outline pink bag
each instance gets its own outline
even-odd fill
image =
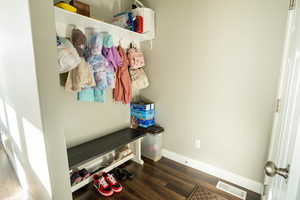
[[[129,64],[131,69],[137,69],[142,67],[145,66],[144,56],[142,52],[137,50],[136,48],[130,48],[128,51],[128,56]]]

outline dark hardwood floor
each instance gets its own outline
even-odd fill
[[[194,169],[185,166],[165,158],[156,163],[144,158],[145,164],[141,166],[133,162],[129,162],[123,166],[131,172],[135,172],[136,176],[133,180],[127,180],[122,183],[124,187],[124,191],[119,194],[116,194],[109,198],[105,198],[96,192],[91,185],[85,187],[79,190],[72,195],[75,200],[99,200],[103,199],[112,200],[185,200],[192,191],[195,185],[198,184],[202,185],[223,196],[229,200],[240,200],[219,190],[218,191],[215,187],[219,179]],[[242,188],[247,191],[247,200],[260,200],[260,195]]]
[[[164,158],[158,162],[153,162],[144,158],[145,164],[141,166],[133,162],[129,162],[123,166],[130,171],[135,173],[136,177],[132,180],[127,180],[122,183],[124,187],[124,191],[109,198],[105,198],[96,192],[91,185],[81,189],[73,194],[73,198],[76,200],[99,200],[103,199],[112,200],[185,200],[192,191],[195,185],[198,184],[202,185],[223,196],[229,200],[240,200],[216,189],[215,187],[219,179],[194,169],[182,165],[168,159]],[[0,176],[0,199],[19,200],[26,200],[30,199],[22,190],[19,184],[16,176],[5,153],[2,145],[0,145],[0,167],[1,171]],[[247,190],[248,195],[247,196],[247,200],[259,200],[260,196],[257,194]]]

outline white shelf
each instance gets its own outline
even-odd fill
[[[115,168],[132,159],[136,156],[132,153],[124,158],[113,163],[109,166],[91,175],[91,176],[77,184],[71,187],[71,191],[73,192],[83,187],[93,181],[93,175],[97,174],[101,175],[104,172],[108,172]]]
[[[121,39],[127,39],[127,40],[140,42],[153,39],[152,37],[146,34],[137,33],[120,27],[95,19],[74,13],[54,6],[56,23],[58,23],[70,25],[74,25],[79,28],[85,29],[92,28],[98,30],[102,32],[108,32],[113,35],[117,36]]]

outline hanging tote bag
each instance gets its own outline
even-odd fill
[[[143,68],[138,68],[140,69],[131,69],[129,70],[131,78],[132,84],[132,88],[134,91],[143,89],[148,87],[149,85],[148,77],[147,76]]]
[[[70,41],[64,38],[58,38],[57,42],[58,46],[57,45],[58,59],[58,69],[59,73],[63,73],[68,72],[77,67],[81,62],[81,60],[76,50]]]
[[[139,51],[135,48],[130,48],[128,51],[128,57],[130,68],[131,69],[137,69],[142,67],[145,66],[145,62],[143,53],[140,51]]]

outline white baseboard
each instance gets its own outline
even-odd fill
[[[199,170],[208,174],[219,178],[225,180],[229,182],[245,188],[256,193],[261,194],[263,186],[263,184],[258,182],[241,176],[225,170],[217,168],[211,165],[195,160],[179,154],[170,151],[166,149],[162,149],[162,155],[167,158],[192,168]]]

